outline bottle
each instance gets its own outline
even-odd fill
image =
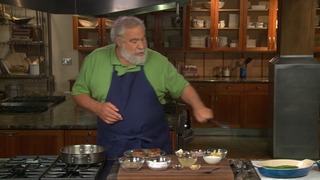
[[[240,66],[240,78],[246,78],[246,66],[242,66],[241,68]]]

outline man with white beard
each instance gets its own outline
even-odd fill
[[[86,58],[74,85],[72,90],[73,100],[80,106],[97,115],[97,145],[105,147],[107,158],[115,158],[123,156],[123,152],[134,149],[138,149],[159,148],[171,155],[172,151],[169,129],[162,105],[165,104],[165,97],[168,93],[174,99],[180,98],[185,102],[192,107],[194,118],[199,122],[204,123],[209,119],[213,118],[212,110],[204,106],[197,93],[192,87],[168,60],[168,59],[159,53],[147,48],[147,44],[145,30],[145,26],[141,20],[135,17],[129,16],[125,16],[117,19],[114,23],[111,30],[111,38],[114,44],[99,48],[89,54]]]

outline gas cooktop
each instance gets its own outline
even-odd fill
[[[82,179],[89,180],[102,179],[102,175],[103,167],[104,163],[99,163],[87,165],[72,165],[64,163],[59,156],[17,156],[4,162],[0,162],[0,180],[18,179],[41,180],[67,179]]]
[[[44,112],[48,110],[50,108],[66,100],[65,96],[17,96],[15,97],[9,98],[4,100],[0,102],[0,112],[24,113],[33,112]]]

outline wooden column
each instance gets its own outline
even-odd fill
[[[316,0],[278,0],[278,37],[278,54],[283,55],[313,55],[314,39],[314,23],[316,4]]]

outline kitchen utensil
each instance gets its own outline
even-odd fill
[[[208,120],[208,121],[213,123],[219,126],[219,127],[226,128],[230,128],[230,125],[228,123],[220,121],[217,121],[213,119],[212,119]]]
[[[217,168],[210,169],[206,169],[203,171],[207,174],[210,174],[214,171],[220,169],[218,166]]]
[[[61,157],[62,161],[68,164],[93,164],[97,163],[102,162],[105,160],[105,151],[103,147],[97,145],[87,144],[80,144],[78,145],[73,145],[64,147],[60,149]]]
[[[249,64],[253,59],[249,57],[244,61],[244,64],[245,66]]]

